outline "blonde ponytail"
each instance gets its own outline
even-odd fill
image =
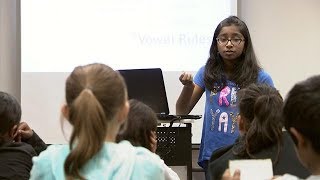
[[[66,84],[66,98],[68,110],[68,120],[73,125],[73,129],[70,140],[70,153],[67,157],[64,166],[64,171],[67,178],[70,179],[74,178],[79,179],[84,179],[80,172],[81,168],[96,154],[101,150],[108,134],[108,126],[115,117],[117,113],[124,105],[127,95],[125,83],[123,79],[119,73],[115,71],[107,65],[95,63],[83,66],[76,67],[67,79]]]
[[[102,107],[90,89],[84,89],[71,105],[70,110],[69,121],[73,124],[74,128],[71,136],[70,143],[71,152],[67,157],[64,165],[64,169],[66,176],[82,179],[84,179],[81,175],[79,171],[85,164],[89,160],[102,148],[105,137],[106,137],[107,123],[104,111]]]

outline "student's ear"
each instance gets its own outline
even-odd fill
[[[61,113],[65,119],[69,119],[69,109],[67,105],[68,104],[63,104],[61,108]]]
[[[10,130],[8,134],[10,138],[15,138],[16,133],[18,128],[18,125],[14,125]]]
[[[151,135],[150,138],[150,147],[151,147],[150,151],[154,153],[156,153],[157,145],[157,135],[156,131],[151,131],[150,134]]]
[[[123,124],[126,120],[129,112],[130,106],[129,102],[126,100],[126,103],[125,101],[124,105],[119,113],[119,116],[118,121],[121,123],[119,124]]]
[[[304,137],[298,130],[293,127],[292,128],[291,126],[290,131],[297,141],[297,147],[300,148],[306,146],[306,141]]]

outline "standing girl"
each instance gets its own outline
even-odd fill
[[[183,73],[179,79],[184,86],[176,104],[176,108],[177,114],[186,114],[190,113],[205,91],[206,96],[205,109],[200,149],[198,163],[206,172],[209,159],[213,151],[221,147],[232,144],[239,135],[236,119],[238,112],[238,108],[236,104],[237,98],[236,94],[239,89],[247,86],[252,83],[266,83],[273,87],[273,82],[270,76],[258,65],[252,44],[248,28],[244,22],[235,16],[230,16],[219,23],[214,33],[212,44],[210,48],[210,55],[205,66],[201,67],[192,82],[192,74]]]

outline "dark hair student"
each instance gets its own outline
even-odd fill
[[[128,140],[132,145],[146,148],[152,152],[156,153],[157,145],[157,132],[156,134],[158,120],[156,115],[154,111],[147,105],[135,99],[131,99],[129,102],[130,106],[129,115],[128,113],[128,118],[125,124],[124,130],[119,132],[117,139],[119,141],[124,140]],[[163,162],[163,167],[166,180],[180,180],[179,176],[169,167]]]
[[[291,173],[303,178],[309,175],[309,173],[302,165],[299,161],[294,150],[294,145],[288,133],[282,131],[283,125],[282,114],[283,99],[276,89],[265,84],[252,84],[238,92],[238,104],[240,113],[237,118],[240,136],[236,142],[232,145],[219,149],[212,154],[209,165],[209,171],[212,179],[220,179],[223,173],[228,167],[229,160],[240,159],[271,159],[273,166],[273,171],[275,175],[282,175],[286,173]]]
[[[5,92],[0,92],[0,162],[1,166],[0,171],[0,179],[29,179],[32,166],[33,165],[32,160],[33,157],[38,155],[41,151],[45,150],[47,146],[33,130],[29,126],[26,122],[21,122],[21,118],[22,112],[20,104],[15,97]]]

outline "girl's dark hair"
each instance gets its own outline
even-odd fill
[[[0,136],[1,136],[9,132],[13,127],[15,125],[19,124],[21,117],[22,112],[21,111],[21,107],[18,101],[11,95],[7,93],[3,92],[0,91]],[[3,143],[4,139],[0,138],[0,144]]]
[[[122,133],[118,135],[117,140],[117,141],[126,140],[130,141],[132,145],[137,146],[141,146],[151,150],[151,132],[157,130],[157,117],[153,110],[150,107],[143,103],[137,100],[132,99],[128,102],[130,103],[130,108],[127,121],[126,124],[126,129]]]
[[[204,79],[206,88],[212,90],[216,88],[214,82],[219,88],[217,89],[222,89],[226,84],[227,78],[224,72],[224,64],[223,60],[218,51],[217,42],[216,38],[217,38],[222,28],[224,27],[233,25],[238,27],[240,32],[244,37],[245,41],[244,42],[244,49],[242,54],[236,62],[233,73],[232,73],[231,77],[228,77],[229,80],[233,81],[242,88],[247,86],[252,83],[256,83],[258,75],[259,70],[261,69],[258,63],[254,52],[252,43],[249,31],[245,23],[236,16],[230,16],[219,23],[215,30],[212,42],[210,49],[210,55],[207,61],[205,68],[205,72]]]
[[[66,101],[69,109],[68,120],[73,125],[73,129],[70,140],[70,152],[64,164],[64,171],[67,178],[84,179],[80,174],[80,170],[95,154],[99,152],[103,145],[107,134],[107,127],[110,121],[114,120],[115,115],[124,104],[127,97],[126,87],[123,79],[120,74],[108,66],[103,64],[90,64],[88,65],[76,67],[66,81]]]
[[[241,117],[244,123],[245,130],[245,134],[240,140],[240,142],[243,146],[235,151],[235,153],[241,156],[248,156],[254,159],[253,153],[258,152],[273,145],[273,144],[277,144],[278,150],[276,161],[277,161],[282,145],[282,129],[283,125],[281,117],[281,111],[283,104],[283,100],[281,96],[277,90],[269,85],[263,84],[255,85],[257,84],[251,84],[246,88],[242,89],[238,92],[239,104],[239,109]]]
[[[289,92],[283,107],[283,116],[285,127],[290,134],[296,145],[298,140],[291,134],[290,129],[292,127],[296,129],[300,133],[307,139],[311,142],[313,150],[320,155],[320,93],[320,75],[316,75],[296,84]]]

